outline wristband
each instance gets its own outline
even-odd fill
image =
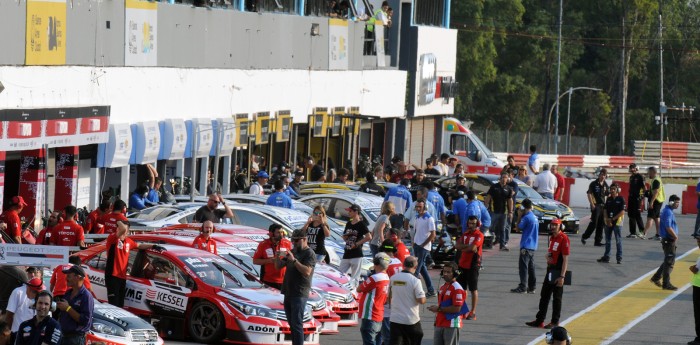
[[[69,305],[65,311],[68,312],[73,308],[70,306]]]

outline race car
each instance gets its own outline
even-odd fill
[[[253,264],[252,254],[243,253],[242,248],[252,248],[251,242],[256,247],[252,249],[253,254],[258,243],[237,236],[219,233],[211,236],[217,243],[217,252],[221,257],[253,274],[258,278],[260,277],[260,267]],[[156,232],[149,234],[131,235],[132,239],[138,242],[161,244],[171,244],[191,248],[192,240],[200,233],[192,231],[170,231],[168,232]],[[321,334],[338,334],[338,328],[341,317],[334,312],[337,304],[331,301],[326,309],[313,310],[313,317],[322,323]],[[348,291],[337,284],[328,285],[326,279],[318,274],[314,274],[312,282],[315,291],[326,289],[340,295],[347,295]],[[325,299],[325,293],[312,294],[308,303],[314,306],[320,298]],[[358,302],[353,300],[347,303],[354,306],[354,318],[356,326],[359,309]],[[337,309],[344,313],[349,307]]]
[[[267,200],[269,196],[267,195],[241,194],[228,194],[223,196],[224,199],[233,201],[239,203],[245,204],[262,205],[266,205]],[[302,203],[296,200],[292,200],[292,204],[295,210],[303,212],[308,215],[311,215],[313,209]]]
[[[152,250],[131,250],[129,254],[125,303],[126,309],[149,320],[163,337],[170,339],[189,339],[202,343],[216,343],[221,341],[238,344],[290,344],[290,330],[283,307],[283,297],[278,290],[270,289],[261,284],[253,275],[217,255],[180,246],[162,245],[165,250],[161,252]],[[78,253],[81,258],[98,299],[102,301],[107,300],[104,271],[107,263],[107,247],[101,243]],[[320,324],[312,315],[312,306],[306,305],[303,326],[305,342],[318,345]],[[326,302],[320,298],[314,309],[326,308]]]

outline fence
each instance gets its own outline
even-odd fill
[[[529,133],[498,130],[493,130],[470,128],[486,145],[492,152],[525,153],[529,153],[529,145],[536,145],[539,153],[552,154],[567,154],[567,148],[566,137],[564,133],[560,134],[560,140],[557,153],[553,152],[553,145],[548,146],[552,150],[548,152],[547,136],[540,133],[531,132]],[[606,155],[606,138],[604,137],[602,141],[597,137],[588,137],[570,136],[570,142],[568,154],[573,155]],[[550,140],[552,145],[554,140],[553,134]]]

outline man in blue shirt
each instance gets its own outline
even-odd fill
[[[284,184],[281,179],[274,182],[275,192],[270,195],[265,203],[270,206],[282,207],[291,209],[295,209],[293,207],[291,198],[286,194],[284,192]]]
[[[61,330],[58,322],[48,315],[50,311],[52,302],[52,295],[47,291],[43,291],[38,293],[35,299],[35,304],[34,308],[36,312],[35,316],[31,319],[25,321],[20,324],[15,345],[33,345],[37,344],[46,345],[60,345],[62,340]]]
[[[293,197],[298,198],[301,196],[291,187],[290,186],[290,178],[286,175],[282,175],[281,178],[284,184],[284,193],[290,197],[290,198]]]
[[[70,268],[62,271],[66,276],[66,282],[69,289],[63,297],[57,300],[57,308],[60,312],[59,321],[63,335],[62,345],[80,345],[85,344],[86,333],[90,330],[93,321],[94,305],[93,297],[87,289],[83,285],[86,276],[84,270],[78,265],[74,265]]]
[[[536,145],[531,145],[529,149],[530,151],[530,155],[528,160],[527,167],[529,171],[529,174],[534,176],[535,175],[539,174],[539,167],[540,163],[539,156],[536,151],[537,148]]]
[[[536,280],[535,271],[534,254],[538,246],[538,239],[539,223],[537,218],[532,211],[532,202],[528,199],[523,199],[522,206],[524,209],[518,226],[522,233],[520,244],[519,269],[520,282],[517,288],[510,290],[514,293],[535,293]]]
[[[466,212],[468,217],[473,215],[474,216],[481,222],[481,215],[482,215],[478,200],[476,200],[476,196],[474,192],[472,191],[468,191],[466,195],[467,197],[467,208]]]
[[[663,210],[661,214],[660,221],[659,233],[664,254],[664,260],[657,271],[651,278],[651,282],[665,290],[677,290],[677,287],[673,286],[670,281],[670,275],[673,269],[676,255],[676,242],[678,238],[678,227],[672,210],[679,208],[680,199],[676,194],[669,196],[669,201],[667,205]]]
[[[150,164],[145,164],[149,172],[149,191],[145,199],[149,203],[154,204],[158,204],[160,201],[159,191],[163,181],[158,175],[157,170]]]
[[[427,201],[433,205],[435,209],[438,214],[431,214],[435,217],[436,221],[441,221],[443,225],[447,222],[445,218],[446,214],[446,209],[443,197],[435,190],[436,187],[434,183],[430,181],[426,181],[425,185],[428,189],[426,201]]]
[[[136,210],[142,210],[147,207],[146,202],[146,198],[148,194],[149,190],[148,186],[142,185],[135,189],[132,193],[129,198],[129,209]]]
[[[452,201],[452,210],[455,217],[456,222],[459,227],[461,235],[466,231],[466,224],[468,216],[467,213],[467,209],[468,205],[466,200],[460,195],[460,192],[456,190],[452,192],[453,203]]]
[[[413,203],[413,199],[409,190],[407,189],[410,183],[410,179],[405,178],[400,181],[400,184],[396,186],[389,189],[385,196],[384,201],[390,201],[394,204],[396,213],[404,214],[409,206]]]

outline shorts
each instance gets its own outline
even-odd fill
[[[649,206],[647,217],[652,219],[659,218],[660,216],[660,212],[662,204],[662,203],[655,200],[654,201],[650,208]]]
[[[473,291],[478,291],[478,286],[479,268],[478,267],[474,268],[466,269],[461,268],[459,269],[463,272],[458,276],[457,280],[464,290]]]

